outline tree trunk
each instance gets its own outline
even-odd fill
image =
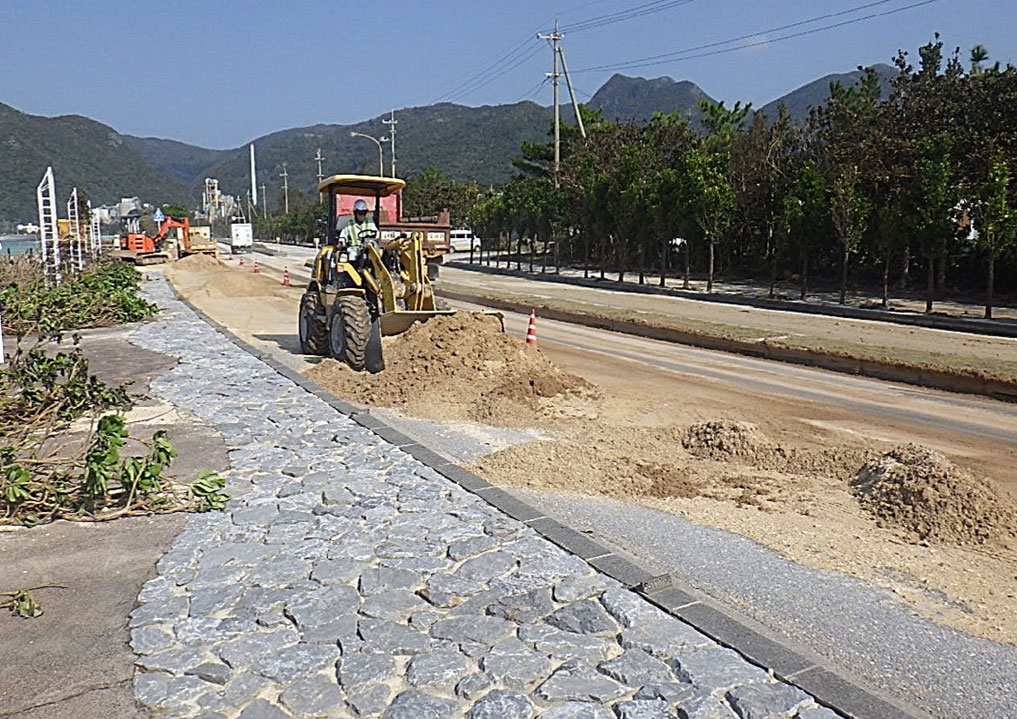
[[[669,243],[665,242],[662,246],[660,269],[660,274],[659,287],[665,287],[666,285],[669,253],[670,247]]]
[[[995,248],[990,245],[987,269],[987,296],[985,308],[985,319],[992,319],[993,296],[994,290],[994,270]]]
[[[616,259],[618,270],[618,282],[623,282],[625,274],[625,255],[623,249],[626,243],[620,237],[616,242]]]
[[[554,242],[554,268],[555,266],[554,274],[560,274],[560,267],[561,259],[559,242]],[[571,255],[573,251],[574,234],[570,236],[569,247],[569,254]]]
[[[803,253],[802,260],[801,282],[800,293],[800,301],[805,301],[806,299],[808,288],[808,255]]]
[[[641,241],[639,245],[638,260],[639,265],[638,274],[638,284],[641,285],[645,284],[644,259],[644,243]]]
[[[683,285],[683,289],[688,290],[690,287],[690,272],[691,256],[690,243],[686,240],[685,245],[684,259],[685,261],[684,266]]]
[[[850,254],[849,249],[845,246],[843,251],[842,258],[841,278],[840,289],[839,304],[844,305],[846,298],[846,290],[849,258]]]
[[[889,272],[891,255],[891,250],[889,246],[884,249],[883,277],[882,296],[882,305],[883,309],[888,309]]]
[[[541,274],[545,274],[547,267],[548,245],[546,238],[542,247],[542,255]]]
[[[925,312],[930,314],[933,310],[933,304],[935,293],[935,258],[931,253],[927,260],[927,276],[926,299],[926,305]]]
[[[590,256],[589,249],[590,251],[589,233],[585,231],[583,236],[584,252],[584,278],[589,278],[589,266]]]
[[[946,249],[942,248],[939,254],[937,265],[936,284],[936,289],[941,295],[944,291],[946,286],[946,275],[948,258]]]
[[[768,232],[770,255],[771,259],[770,266],[770,276],[768,297],[772,300],[775,296],[775,287],[777,271],[777,249],[773,241],[773,225],[771,221],[768,225]]]
[[[521,235],[517,242],[517,249],[516,268],[517,272],[521,271],[522,263],[522,247],[523,239]]]
[[[709,244],[709,263],[707,287],[706,290],[708,294],[712,292],[714,269],[715,257],[715,245],[713,239],[710,239]]]
[[[535,242],[536,236],[534,235],[529,238],[528,247],[528,271],[533,274],[534,271],[534,264]]]
[[[600,280],[605,280],[607,259],[606,256],[606,237],[602,235],[601,240],[600,265]]]

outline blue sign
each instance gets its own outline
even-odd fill
[[[159,224],[165,220],[165,216],[161,209],[157,208],[153,215],[153,220]]]

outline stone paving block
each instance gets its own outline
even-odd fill
[[[477,616],[473,617],[455,617],[437,622],[430,628],[430,635],[437,639],[447,639],[457,642],[475,642],[491,646],[501,638],[510,634],[516,629],[514,623],[497,617],[489,616]]]
[[[253,662],[251,668],[259,674],[282,684],[289,684],[309,674],[335,663],[339,656],[338,647],[318,644],[299,643],[261,656]]]
[[[379,717],[388,705],[391,691],[386,685],[374,685],[369,687],[350,690],[347,694],[347,702],[358,715],[368,717]],[[343,716],[340,712],[337,716]]]
[[[537,694],[543,699],[550,702],[573,701],[594,701],[604,703],[626,693],[626,688],[607,676],[599,673],[581,660],[570,660],[557,669],[552,676],[538,687]]]
[[[497,684],[519,689],[526,688],[550,675],[553,666],[547,657],[531,649],[528,645],[516,638],[508,638],[495,645],[480,660],[481,669]]]
[[[384,719],[451,719],[462,715],[459,703],[411,690],[399,694],[393,701],[383,715]]]
[[[621,656],[606,662],[601,663],[598,667],[600,671],[622,683],[631,686],[642,686],[648,684],[667,684],[673,682],[677,679],[667,664],[637,648],[632,648],[624,652]]]
[[[364,618],[359,621],[359,633],[367,650],[381,653],[401,655],[412,655],[418,652],[426,650],[429,645],[429,639],[426,635],[407,626],[386,620]]]
[[[363,652],[344,653],[337,665],[337,673],[338,679],[343,688],[348,692],[354,689],[383,681],[394,674],[394,662],[390,655],[374,652]]]
[[[419,687],[428,685],[445,687],[454,685],[457,681],[469,669],[469,663],[466,657],[455,651],[434,651],[429,653],[418,654],[412,658],[407,669],[406,678],[411,685]]]
[[[321,675],[315,675],[298,681],[292,684],[281,693],[279,702],[297,717],[329,717],[336,716],[343,706],[344,700],[341,692],[335,680]]]
[[[495,690],[479,701],[471,708],[468,719],[529,719],[533,716],[534,706],[527,696],[519,692],[500,690]]]
[[[727,699],[740,719],[766,719],[773,716],[788,716],[794,713],[797,709],[813,703],[812,697],[796,687],[779,682],[774,684],[755,684],[737,687],[728,692]]]
[[[679,719],[739,719],[728,703],[712,694],[705,694],[696,697],[678,706],[677,713]]]
[[[548,616],[546,622],[562,630],[583,634],[617,634],[620,628],[598,602],[589,599],[572,603]]]
[[[658,699],[645,699],[620,702],[613,707],[618,719],[674,719],[675,715],[671,710],[668,702]]]
[[[291,716],[275,705],[263,699],[256,699],[240,712],[239,719],[292,719]]]
[[[565,702],[542,712],[538,715],[538,719],[614,719],[612,712],[598,704],[586,702]]]
[[[483,674],[470,674],[459,681],[455,688],[456,695],[463,699],[471,701],[480,697],[492,686],[493,682],[491,678]]]
[[[732,650],[716,646],[685,653],[669,661],[672,668],[679,677],[689,680],[698,687],[723,688],[733,687],[741,684],[758,683],[766,683],[770,681],[770,676],[766,671],[747,662]]]
[[[220,685],[224,685],[229,681],[232,676],[232,672],[228,666],[215,662],[205,662],[185,671],[185,675],[195,676],[207,682]]]

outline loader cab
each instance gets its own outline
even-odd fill
[[[401,179],[358,175],[337,175],[324,179],[319,185],[319,193],[328,195],[328,211],[325,237],[327,246],[335,246],[343,224],[353,212],[346,213],[340,202],[340,197],[354,197],[366,199],[370,207],[373,203],[372,213],[375,225],[380,228],[382,224],[381,207],[383,198],[398,194],[405,186],[405,182]]]

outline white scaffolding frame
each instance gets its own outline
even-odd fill
[[[69,236],[68,239],[68,246],[72,271],[79,273],[83,270],[82,244],[82,239],[79,214],[78,211],[78,201],[77,188],[74,187],[67,203],[68,225]]]
[[[93,260],[97,259],[101,252],[101,228],[99,214],[92,209],[90,201],[88,201],[88,206],[91,220],[90,225],[90,252]]]
[[[60,255],[59,251],[57,221],[57,210],[55,198],[55,181],[51,165],[47,170],[37,189],[37,198],[39,214],[40,238],[41,251],[45,281],[49,283],[52,279],[57,285],[61,284]]]

